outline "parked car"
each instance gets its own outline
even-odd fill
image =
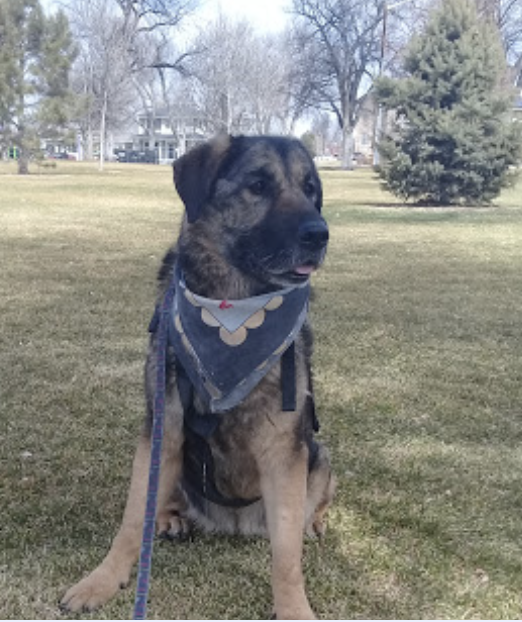
[[[115,149],[114,154],[118,162],[131,163],[143,163],[158,164],[158,159],[157,152],[154,150],[133,150]]]

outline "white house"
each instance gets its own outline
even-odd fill
[[[175,110],[171,111],[164,107],[155,109],[144,110],[136,116],[136,124],[133,132],[126,137],[120,138],[115,145],[115,151],[121,158],[125,159],[125,154],[136,154],[142,154],[145,161],[153,161],[161,164],[170,163],[195,145],[207,139],[210,135],[207,124],[203,118],[192,112]]]

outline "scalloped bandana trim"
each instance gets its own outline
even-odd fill
[[[253,389],[276,363],[295,339],[307,316],[310,291],[309,282],[264,295],[238,300],[220,300],[204,298],[190,291],[181,277],[175,281],[176,293],[172,310],[171,343],[176,354],[199,395],[207,404],[211,412],[223,412],[237,406]]]

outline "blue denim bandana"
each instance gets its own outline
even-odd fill
[[[309,282],[264,295],[238,300],[218,300],[205,298],[190,291],[181,277],[175,280],[176,293],[173,304],[170,340],[175,352],[200,397],[206,402],[211,413],[219,413],[232,409],[244,399],[279,360],[288,347],[293,343],[307,316],[310,290]]]

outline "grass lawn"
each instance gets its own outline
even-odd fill
[[[305,562],[309,597],[319,617],[333,619],[522,618],[522,187],[506,192],[492,209],[407,209],[382,192],[371,171],[344,172],[332,170],[323,173],[331,244],[325,268],[315,278],[316,296],[312,311],[316,330],[315,376],[323,438],[331,448],[339,485],[324,545],[307,542]],[[0,551],[0,619],[50,619],[60,616],[56,605],[63,591],[101,560],[120,521],[136,439],[143,411],[142,370],[157,269],[163,253],[177,232],[181,208],[172,188],[169,168],[111,164],[102,174],[93,165],[59,163],[57,169],[19,178],[9,166],[0,164],[0,493],[2,547]],[[205,619],[266,618],[270,608],[269,553],[267,541],[200,536],[190,545],[159,544],[155,547],[149,618]],[[132,611],[132,588],[99,611],[83,618],[128,619]]]

